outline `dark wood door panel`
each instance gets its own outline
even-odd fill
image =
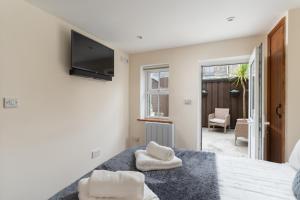
[[[268,36],[268,98],[268,118],[270,125],[268,130],[267,153],[267,160],[280,163],[284,161],[285,123],[285,19],[282,19],[274,29],[270,33]]]

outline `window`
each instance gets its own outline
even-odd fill
[[[202,68],[203,72],[203,78],[204,80],[221,79],[234,77],[234,74],[237,69],[240,65],[241,64],[231,64],[233,65],[228,65],[210,66],[206,66]]]
[[[162,68],[151,69],[145,69],[145,75],[146,75],[145,79],[146,83],[145,82],[146,93],[145,104],[146,108],[145,109],[145,113],[147,118],[156,118],[169,117],[169,88],[168,90],[169,84],[169,69],[166,67]]]

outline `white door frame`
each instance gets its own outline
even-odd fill
[[[198,151],[202,150],[202,68],[203,66],[222,65],[227,65],[239,63],[249,63],[249,60],[251,55],[241,55],[243,56],[231,57],[227,57],[215,59],[201,60],[199,61],[198,74],[198,78],[197,97],[197,142],[196,146]]]
[[[257,47],[254,50],[249,61],[249,88],[254,87],[254,93],[252,97],[249,92],[249,95],[249,136],[248,136],[250,143],[250,148],[248,148],[250,157],[254,159],[258,159],[263,160],[264,158],[264,151],[265,145],[264,147],[265,133],[265,117],[264,102],[265,104],[264,97],[264,83],[265,85],[264,77],[264,73],[263,50],[263,46],[262,44]]]

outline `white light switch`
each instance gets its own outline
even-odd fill
[[[4,98],[3,101],[3,107],[6,108],[17,108],[18,106],[18,99],[14,98]]]

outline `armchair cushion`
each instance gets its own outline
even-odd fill
[[[225,123],[225,119],[219,119],[216,118],[208,120],[213,123],[224,124]]]

